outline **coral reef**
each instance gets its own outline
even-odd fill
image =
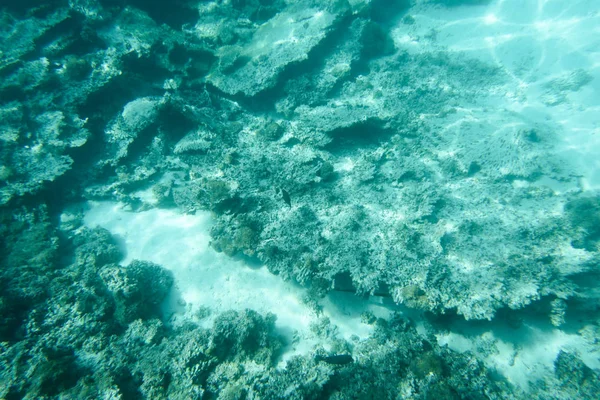
[[[267,399],[519,398],[525,394],[491,372],[475,354],[455,352],[428,339],[406,317],[369,318],[376,333],[368,339],[293,357],[282,367],[277,361],[288,344],[278,332],[273,315],[231,311],[216,316],[213,327],[172,326],[159,307],[174,289],[174,278],[159,265],[137,260],[123,266],[120,241],[105,230],[82,227],[82,211],[61,212],[85,200],[118,200],[137,210],[152,207],[175,207],[189,214],[201,209],[212,212],[211,246],[222,253],[259,260],[273,273],[309,288],[314,304],[331,290],[349,290],[360,296],[381,295],[433,319],[449,315],[468,320],[493,320],[498,313],[538,306],[555,329],[567,325],[571,311],[597,313],[600,228],[600,197],[594,192],[554,190],[549,181],[577,186],[579,177],[555,145],[561,129],[550,121],[495,107],[512,77],[502,68],[438,46],[423,52],[392,35],[391,26],[408,34],[416,19],[406,12],[414,5],[457,7],[490,3],[486,1],[252,0],[211,1],[59,0],[39,4],[28,0],[0,7],[0,398]],[[599,376],[574,354],[561,352],[555,362],[555,373],[527,396],[595,398]],[[582,69],[544,83],[541,102],[554,108],[594,80]],[[353,362],[325,362],[337,354],[351,354]]]
[[[134,398],[203,398],[210,396],[237,398],[244,396],[269,399],[292,398],[394,398],[399,395],[419,398],[433,392],[456,398],[471,397],[479,393],[487,393],[490,398],[501,398],[501,386],[494,382],[486,369],[471,356],[454,353],[422,339],[412,324],[398,316],[389,321],[375,319],[376,331],[371,339],[355,344],[339,344],[354,352],[354,363],[331,363],[309,354],[292,358],[283,369],[276,368],[276,360],[286,344],[276,330],[274,315],[263,316],[251,310],[225,312],[217,317],[211,329],[200,328],[191,324],[174,329],[165,324],[163,317],[156,307],[172,283],[170,276],[160,266],[137,261],[126,267],[114,265],[122,256],[113,238],[100,228],[92,230],[74,224],[57,232],[45,221],[44,209],[22,210],[19,222],[3,215],[9,231],[4,237],[19,244],[12,248],[40,246],[47,250],[33,256],[12,251],[3,261],[2,284],[10,289],[2,292],[2,309],[3,317],[0,395],[5,398],[22,397],[52,398],[56,396]],[[36,269],[36,279],[23,279],[23,261]],[[57,235],[71,237],[56,244]],[[35,226],[27,223],[37,219]]]

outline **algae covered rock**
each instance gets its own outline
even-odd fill
[[[147,262],[135,260],[126,267],[116,266],[106,266],[99,272],[108,289],[112,294],[116,304],[115,317],[120,323],[127,324],[139,318],[146,319],[159,315],[159,305],[167,295],[173,283],[173,278],[169,273],[158,265]]]
[[[225,93],[233,95],[240,94],[247,96],[253,96],[276,85],[278,76],[290,65],[307,59],[311,50],[325,39],[339,18],[343,17],[343,10],[338,16],[324,8],[310,8],[302,9],[298,6],[279,13],[268,21],[261,25],[254,33],[249,43],[242,47],[224,47],[218,52],[219,61],[207,78],[210,83]]]
[[[595,371],[586,366],[575,354],[568,353],[564,351],[560,351],[554,363],[555,369],[555,375],[561,389],[566,392],[564,396],[581,396],[584,398],[592,398],[600,389],[600,375]]]
[[[335,0],[130,1],[80,0],[38,2],[27,0],[0,5],[0,398],[213,399],[575,398],[596,398],[599,374],[587,365],[598,346],[595,320],[582,328],[572,321],[596,317],[600,231],[600,201],[563,157],[558,144],[566,124],[552,119],[575,98],[588,96],[595,80],[583,61],[577,70],[560,72],[538,82],[499,65],[447,46],[453,19],[424,32],[430,14],[471,13],[478,29],[490,29],[495,16],[482,14],[490,1],[446,0]],[[316,342],[298,347],[299,333],[282,332],[274,316],[250,310],[216,313],[202,305],[202,318],[182,322],[161,311],[170,294],[177,295],[176,277],[157,264],[137,260],[124,267],[121,239],[104,230],[83,228],[83,199],[119,199],[134,209],[177,206],[182,212],[211,211],[211,247],[227,256],[263,263],[269,271],[310,291],[306,298],[320,322],[310,326]],[[476,332],[506,333],[501,325],[508,314],[510,329],[541,328],[587,344],[580,360],[575,347],[562,351],[526,395],[501,377],[502,368],[481,355],[491,351]],[[331,315],[329,291],[355,292],[352,302],[378,311],[364,314],[367,325],[336,326],[335,319],[350,317],[342,306]],[[445,336],[482,346],[473,354],[439,346]],[[531,94],[554,112],[538,116]],[[474,335],[462,340],[451,321]],[[512,332],[501,337],[509,345],[516,344]],[[511,19],[501,3],[502,21]],[[354,329],[364,335],[341,337]],[[580,21],[594,21],[593,13]]]
[[[75,116],[58,111],[49,111],[33,117],[23,114],[24,105],[14,102],[0,111],[6,118],[2,124],[4,128],[0,158],[5,164],[4,178],[0,187],[0,203],[4,204],[14,197],[35,193],[41,190],[47,184],[55,181],[72,168],[73,160],[69,154],[72,150],[83,146],[87,141],[90,133],[84,128],[85,123]]]
[[[580,248],[584,248],[590,251],[596,250],[600,239],[600,197],[582,197],[573,200],[564,205],[567,218],[571,224],[578,232],[576,233],[577,237],[572,243],[573,247]]]
[[[127,155],[129,146],[136,140],[138,136],[154,122],[163,103],[160,98],[141,98],[130,102],[124,107],[122,113],[116,120],[110,129],[106,133],[106,139],[109,146],[110,161],[114,164]]]
[[[233,357],[252,358],[269,365],[277,354],[278,350],[281,345],[281,339],[276,335],[274,327],[276,315],[269,314],[264,317],[252,310],[246,310],[242,312],[228,311],[218,316],[214,323],[214,332],[211,341],[210,353],[220,359],[229,359]]]

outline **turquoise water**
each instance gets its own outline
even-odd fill
[[[0,2],[0,399],[597,399],[600,394],[600,68],[600,5],[597,1],[518,0],[251,0],[209,1],[59,0]]]

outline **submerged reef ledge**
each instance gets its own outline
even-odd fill
[[[514,1],[420,0],[234,0],[228,1],[56,0],[39,3],[27,0],[0,5],[0,399],[83,399],[427,399],[597,398],[600,388],[600,292],[600,193],[587,152],[578,153],[574,135],[591,149],[597,144],[565,120],[576,109],[582,122],[593,125],[583,103],[598,80],[586,63],[573,70],[527,72],[534,50],[516,61],[507,56],[517,50],[490,51],[500,36],[497,14],[510,21]],[[150,259],[132,259],[119,232],[85,224],[85,201],[121,202],[130,213],[168,209],[179,215],[210,211],[210,229],[201,236],[224,258],[241,260],[240,269],[260,265],[277,279],[301,287],[304,298],[291,297],[286,304],[301,303],[315,314],[310,330],[316,339],[308,350],[285,357],[300,340],[278,324],[275,310],[198,308],[194,319],[176,318],[164,311],[182,277]],[[361,322],[370,334],[344,336],[323,309],[340,292],[379,299],[390,311],[385,317],[365,312]],[[451,28],[471,20],[482,37],[454,46],[450,39],[467,35]],[[535,32],[538,8],[522,30],[542,47],[549,45]],[[600,22],[583,0],[569,10]],[[162,242],[152,242],[152,251],[161,252]]]

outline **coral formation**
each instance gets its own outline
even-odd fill
[[[221,253],[263,262],[271,273],[309,288],[315,305],[330,291],[347,290],[362,296],[379,295],[435,321],[449,315],[462,320],[494,320],[499,313],[535,308],[557,329],[567,325],[572,314],[597,312],[600,250],[600,196],[580,190],[558,190],[553,183],[577,186],[579,177],[558,148],[560,126],[535,115],[496,108],[514,76],[499,66],[437,46],[415,51],[414,42],[436,41],[436,31],[424,37],[413,34],[419,18],[407,13],[413,7],[463,7],[490,3],[486,1],[268,0],[224,1],[58,0],[39,4],[28,0],[0,7],[0,398],[269,399],[517,398],[526,394],[491,372],[476,354],[455,352],[422,335],[424,330],[398,314],[388,320],[366,315],[375,332],[370,338],[295,356],[279,366],[279,358],[289,344],[277,329],[274,316],[250,310],[225,312],[215,317],[212,327],[172,325],[160,307],[176,286],[173,276],[159,265],[139,260],[123,266],[121,239],[104,230],[82,227],[82,211],[62,212],[86,200],[118,200],[137,210],[153,207],[176,207],[186,213],[212,211],[211,246]],[[553,374],[526,396],[593,399],[600,389],[598,374],[572,353],[560,351]],[[593,76],[582,68],[543,83],[540,102],[555,108],[593,82]]]

